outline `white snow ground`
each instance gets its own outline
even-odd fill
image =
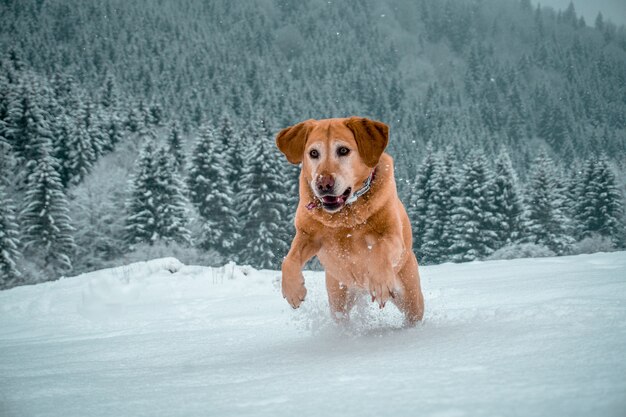
[[[0,292],[0,416],[371,416],[626,416],[626,252],[569,257],[452,264],[421,268],[427,311],[424,322],[416,328],[404,330],[399,312],[389,305],[383,312],[365,301],[355,309],[352,324],[339,328],[329,319],[322,273],[305,273],[310,294],[300,310],[293,311],[281,297],[278,286],[279,273],[228,266],[216,269],[183,265],[171,258],[91,273],[48,283]]]

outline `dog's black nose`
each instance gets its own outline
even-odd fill
[[[334,186],[334,178],[330,175],[320,175],[317,177],[316,184],[317,190],[321,193],[328,193],[332,191]]]

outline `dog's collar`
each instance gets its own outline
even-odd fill
[[[369,191],[371,187],[371,184],[375,177],[376,171],[376,167],[375,167],[364,183],[363,187],[358,190],[351,195],[346,201],[346,204],[350,204],[354,203],[357,199]]]
[[[360,197],[365,194],[371,189],[371,185],[374,179],[375,179],[377,167],[375,167],[370,174],[364,183],[363,187],[356,191],[346,200],[345,205],[353,204]],[[322,203],[316,198],[312,201],[305,207],[309,210],[320,207]]]

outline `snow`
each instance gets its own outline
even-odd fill
[[[308,296],[300,310],[292,310],[279,294],[279,273],[230,265],[218,269],[184,265],[172,257],[0,292],[0,416],[27,416],[359,416],[380,415],[425,416],[624,416],[626,407],[626,251],[565,257],[451,264],[421,268],[427,310],[424,322],[415,328],[402,328],[401,314],[391,305],[381,311],[365,299],[354,310],[351,324],[338,328],[329,317],[322,272],[306,272]]]

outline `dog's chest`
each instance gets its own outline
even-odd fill
[[[363,284],[371,268],[373,262],[376,262],[376,246],[378,242],[374,235],[351,229],[346,229],[338,231],[324,240],[318,254],[318,258],[326,270],[337,279],[347,284],[353,281],[357,284]]]

